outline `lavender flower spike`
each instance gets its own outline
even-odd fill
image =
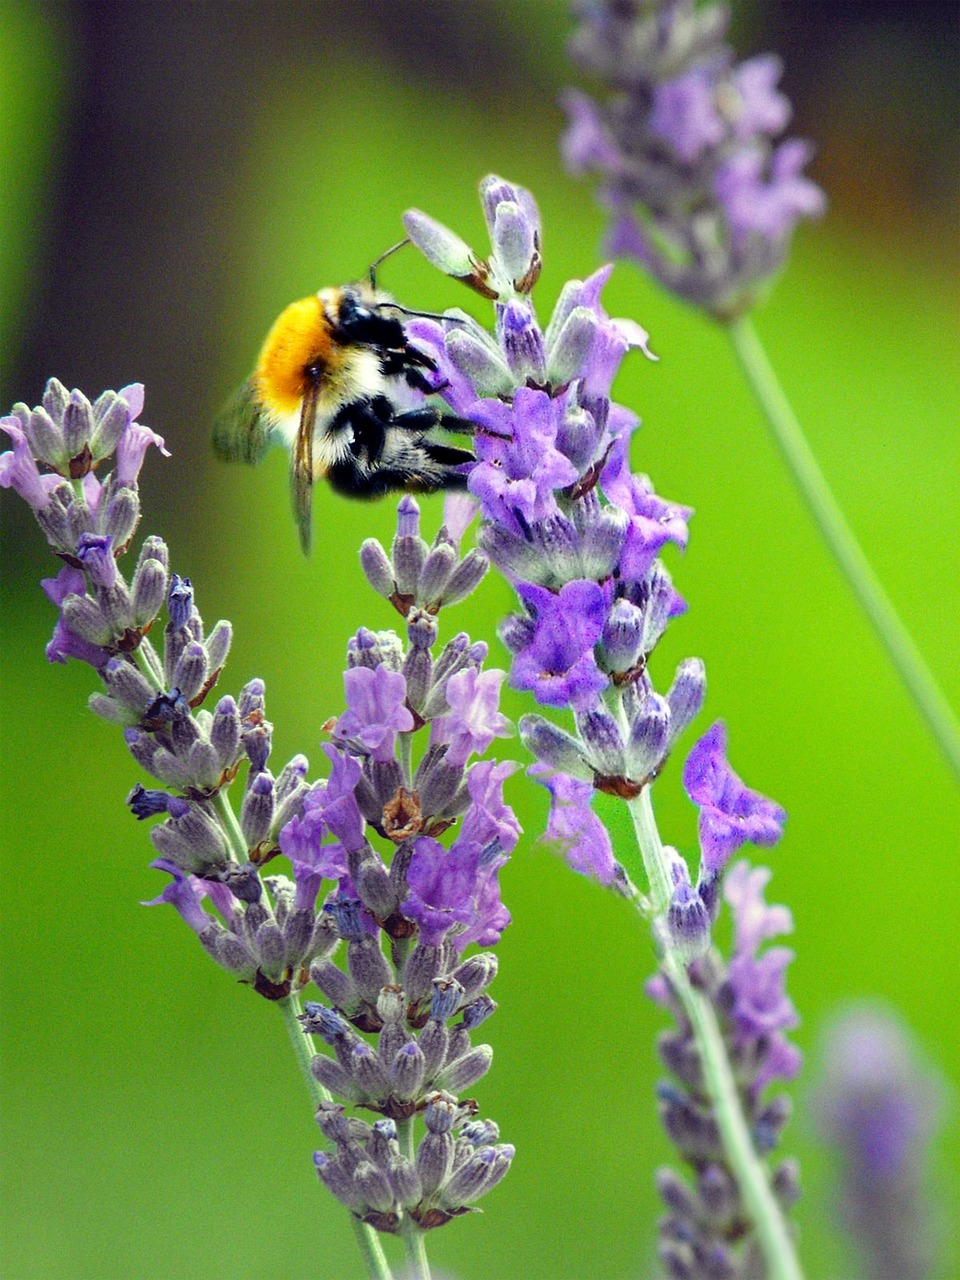
[[[875,575],[831,491],[747,314],[783,267],[796,224],[824,212],[825,195],[803,172],[812,155],[811,145],[799,139],[778,140],[790,119],[790,104],[777,87],[782,64],[769,54],[738,63],[724,40],[730,6],[717,0],[595,0],[576,7],[581,24],[570,44],[572,58],[609,91],[603,103],[571,89],[563,98],[570,124],[561,147],[570,170],[600,177],[599,201],[611,219],[605,251],[640,264],[668,290],[707,311],[725,325],[745,375],[814,520],[945,757],[960,777],[960,722]]]
[[[695,747],[683,776],[700,810],[704,862],[695,885],[684,860],[660,841],[649,796],[683,732],[701,709],[705,691],[704,665],[695,658],[682,662],[664,695],[657,692],[651,667],[658,640],[686,607],[658,555],[669,544],[685,548],[690,510],[659,498],[647,478],[631,473],[629,447],[638,418],[609,398],[614,375],[632,347],[651,355],[646,333],[637,324],[608,317],[599,299],[610,268],[565,286],[543,331],[527,295],[534,281],[512,278],[506,236],[493,235],[493,253],[469,285],[495,296],[493,333],[458,315],[456,325],[418,318],[408,328],[437,364],[441,393],[455,412],[477,424],[476,457],[467,487],[479,504],[481,548],[517,591],[519,609],[501,622],[500,637],[513,656],[508,682],[554,714],[567,715],[567,728],[541,715],[524,715],[519,728],[524,745],[539,758],[530,773],[552,796],[546,838],[556,842],[570,866],[631,901],[650,921],[662,968],[654,990],[678,1020],[664,1057],[684,1086],[664,1085],[662,1115],[682,1155],[706,1174],[700,1202],[670,1181],[668,1204],[679,1206],[661,1253],[672,1276],[693,1278],[758,1274],[764,1264],[770,1280],[800,1280],[784,1210],[795,1197],[796,1172],[786,1163],[771,1176],[763,1163],[788,1115],[786,1100],[762,1098],[768,1081],[794,1075],[800,1058],[784,1036],[798,1017],[783,988],[790,952],[781,947],[756,952],[773,927],[788,927],[789,914],[762,905],[763,872],[743,886],[737,873],[730,886],[738,922],[736,955],[724,966],[710,938],[727,860],[745,839],[769,845],[780,837],[784,815],[779,806],[747,789],[726,764],[723,726],[718,724]],[[471,881],[480,864],[466,843],[467,822],[446,860],[434,842],[418,840],[411,864],[411,894],[404,906],[432,944],[497,925],[492,879],[477,893]],[[637,849],[617,851],[591,803],[597,790],[627,803],[637,836]],[[489,177],[481,186],[489,226],[503,229],[530,201],[513,185]],[[709,143],[711,122],[701,86],[689,85],[688,135],[676,144],[692,152]],[[754,128],[771,128],[779,111],[767,68],[760,68],[751,89]],[[429,260],[438,258],[418,213],[406,225]],[[482,905],[493,908],[487,923],[465,923]],[[603,139],[595,137],[592,155],[603,153]]]
[[[833,1148],[838,1164],[840,1226],[849,1234],[860,1251],[865,1280],[925,1280],[933,1275],[932,1205],[924,1181],[927,1149],[941,1110],[940,1086],[919,1058],[903,1025],[893,1014],[873,1005],[862,1005],[841,1013],[827,1030],[822,1043],[822,1078],[814,1097],[815,1116],[823,1138]]]
[[[782,64],[768,54],[737,64],[724,39],[730,8],[722,2],[696,6],[692,0],[600,0],[579,10],[581,24],[570,44],[573,61],[602,82],[610,96],[599,102],[578,91],[567,91],[563,100],[570,124],[560,146],[569,170],[601,179],[600,201],[611,213],[607,251],[639,262],[670,291],[727,319],[747,309],[785,260],[796,223],[824,212],[824,193],[801,172],[811,155],[809,144],[793,139],[776,142],[791,118],[790,103],[777,88]]]

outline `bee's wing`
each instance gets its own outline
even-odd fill
[[[318,382],[309,382],[302,401],[300,421],[291,457],[291,496],[303,554],[309,554],[311,543],[311,525],[312,491],[314,477],[313,456],[313,441],[319,391]]]
[[[260,462],[273,441],[273,435],[270,419],[263,411],[258,398],[254,381],[251,377],[234,393],[214,422],[212,438],[213,448],[217,457],[225,461]]]

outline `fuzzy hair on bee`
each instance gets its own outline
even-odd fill
[[[272,444],[284,444],[291,454],[291,496],[303,552],[310,549],[313,484],[324,478],[336,491],[349,497],[374,498],[395,491],[425,492],[465,486],[468,466],[475,458],[468,450],[429,438],[436,429],[471,434],[473,425],[421,402],[436,389],[427,376],[437,370],[433,359],[410,344],[398,313],[405,311],[375,286],[372,268],[371,281],[323,289],[286,307],[269,331],[252,376],[239,388],[214,424],[213,443],[215,454],[226,461],[259,462]]]

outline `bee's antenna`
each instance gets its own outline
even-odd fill
[[[390,300],[381,304],[387,308],[397,310],[407,316],[423,318],[462,324],[469,323],[464,317],[409,309]]]
[[[437,313],[408,309],[393,301],[382,303],[382,305],[398,311],[407,316],[432,319],[439,321],[447,320],[453,323],[466,323],[461,317],[453,317]],[[410,238],[406,237],[383,252],[371,265],[369,269],[370,288],[376,291],[376,270],[385,260],[404,247],[411,243]]]
[[[369,277],[371,288],[376,291],[376,270],[383,262],[395,253],[410,243],[409,237],[405,237],[382,253],[370,266],[369,271]]]

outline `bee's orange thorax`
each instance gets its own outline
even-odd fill
[[[255,378],[258,395],[265,408],[278,416],[286,416],[297,412],[305,394],[306,384],[306,369],[311,366],[325,367],[329,362],[331,353],[331,331],[321,298],[315,294],[288,305],[274,323],[265,341],[256,367]]]

